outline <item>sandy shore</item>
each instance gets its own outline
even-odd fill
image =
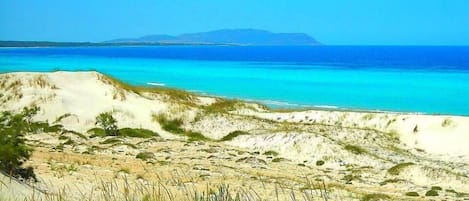
[[[75,144],[65,146],[60,153],[52,148],[64,143],[58,133],[45,133],[28,136],[28,141],[37,148],[28,164],[34,166],[40,179],[38,186],[53,193],[67,187],[71,199],[81,199],[78,191],[71,188],[71,183],[84,191],[88,197],[92,186],[98,194],[103,190],[101,181],[113,181],[125,178],[132,182],[161,182],[176,195],[183,196],[174,200],[189,200],[184,197],[188,191],[181,191],[181,183],[190,183],[194,192],[204,191],[208,185],[228,184],[238,190],[250,185],[263,200],[274,200],[280,187],[284,190],[280,200],[291,200],[290,190],[300,197],[311,194],[312,200],[324,200],[324,196],[334,200],[360,200],[373,195],[392,200],[412,200],[427,199],[426,192],[436,186],[442,188],[434,199],[463,199],[468,197],[469,183],[469,117],[458,116],[318,110],[283,112],[267,109],[260,104],[237,101],[230,101],[213,97],[203,97],[179,91],[158,88],[153,90],[136,89],[118,82],[97,72],[56,72],[52,73],[16,73],[0,74],[0,111],[17,111],[27,106],[36,105],[42,108],[34,120],[60,123],[65,128],[85,135],[84,140],[71,135]],[[89,138],[88,130],[95,127],[95,117],[102,112],[111,112],[118,122],[118,127],[143,128],[156,132],[160,136],[149,142],[143,139],[125,138],[115,145],[101,144],[110,137]],[[159,115],[181,120],[184,129],[200,133],[208,139],[204,141],[188,142],[188,137],[168,131],[154,118]],[[31,191],[22,183],[8,183],[0,188],[0,197],[8,198],[19,189],[18,185],[24,185],[25,198]],[[144,151],[154,153],[155,157],[146,163],[135,156]],[[327,196],[317,187],[308,186],[308,179],[325,185]],[[240,132],[229,140],[219,141],[236,131]],[[93,154],[82,154],[94,146]],[[410,192],[417,192],[418,196],[406,196]]]

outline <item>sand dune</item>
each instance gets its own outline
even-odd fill
[[[193,95],[159,88],[138,91],[97,72],[56,72],[52,73],[14,73],[0,74],[0,111],[18,111],[24,107],[38,105],[41,109],[35,120],[61,123],[65,128],[89,136],[88,130],[95,127],[95,117],[102,112],[111,112],[118,122],[118,127],[143,128],[151,130],[162,136],[152,142],[130,138],[121,139],[121,144],[104,148],[102,142],[108,138],[73,139],[77,144],[65,146],[63,153],[48,152],[62,142],[57,138],[58,134],[48,133],[27,136],[31,143],[38,147],[29,164],[36,166],[38,175],[43,183],[56,182],[58,186],[50,189],[54,191],[75,181],[80,174],[82,179],[92,181],[89,168],[104,174],[103,179],[112,179],[118,168],[137,168],[135,156],[142,151],[154,152],[160,158],[152,164],[145,163],[142,167],[150,169],[156,167],[169,172],[172,166],[187,172],[201,164],[210,170],[204,172],[209,175],[195,184],[203,187],[207,183],[222,183],[223,179],[216,174],[229,178],[224,182],[236,186],[243,186],[235,178],[240,177],[245,184],[260,185],[255,175],[263,175],[267,184],[278,183],[295,186],[295,192],[302,193],[304,181],[292,178],[300,178],[306,175],[317,178],[324,178],[330,189],[329,196],[344,200],[353,200],[372,194],[382,194],[391,199],[415,199],[404,194],[410,191],[418,192],[421,197],[434,185],[444,188],[439,193],[438,199],[450,199],[463,198],[469,190],[469,117],[414,114],[315,110],[282,112],[270,110],[259,104],[225,100],[219,98]],[[169,118],[180,119],[185,130],[200,133],[208,139],[204,141],[186,142],[189,137],[166,130],[155,118],[159,115],[165,115]],[[74,161],[59,154],[71,154],[77,157],[81,156],[90,163],[73,163],[80,167],[73,173],[58,177],[46,162],[48,157],[62,157],[60,164],[69,165]],[[274,185],[268,185],[257,192],[267,199],[273,199]],[[129,174],[156,178],[153,171],[138,169]],[[100,159],[118,158],[122,163],[105,166],[95,160]],[[92,147],[103,147],[92,155],[80,154]],[[17,184],[9,184],[10,190],[15,189]],[[198,156],[188,160],[191,152]],[[220,141],[229,135],[233,135],[231,139]],[[85,187],[85,181],[76,183]],[[299,170],[287,174],[286,170]],[[170,183],[168,188],[178,189]],[[196,172],[192,176],[199,177],[200,173]],[[291,179],[284,180],[278,177]]]

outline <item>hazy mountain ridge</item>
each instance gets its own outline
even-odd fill
[[[273,33],[268,31],[255,29],[224,29],[220,30],[216,30],[207,32],[192,33],[182,34],[177,36],[163,35],[149,35],[137,38],[131,38],[115,39],[108,41],[104,41],[107,43],[130,43],[135,42],[158,43],[183,43],[192,44],[190,43],[199,44],[227,44],[250,45],[320,45],[320,43],[310,36],[304,33]]]

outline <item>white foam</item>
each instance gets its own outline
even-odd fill
[[[321,108],[334,109],[338,109],[339,107],[331,105],[315,105],[312,107]]]
[[[148,82],[147,85],[158,86],[165,86],[165,84],[164,83],[160,83]]]

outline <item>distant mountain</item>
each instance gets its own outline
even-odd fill
[[[273,33],[265,30],[249,29],[225,29],[219,30],[205,32],[184,34],[176,36],[164,35],[150,35],[137,38],[116,39],[104,42],[107,43],[159,43],[172,44],[170,43],[181,44],[223,44],[246,45],[320,45],[320,43],[308,35],[303,33]]]

